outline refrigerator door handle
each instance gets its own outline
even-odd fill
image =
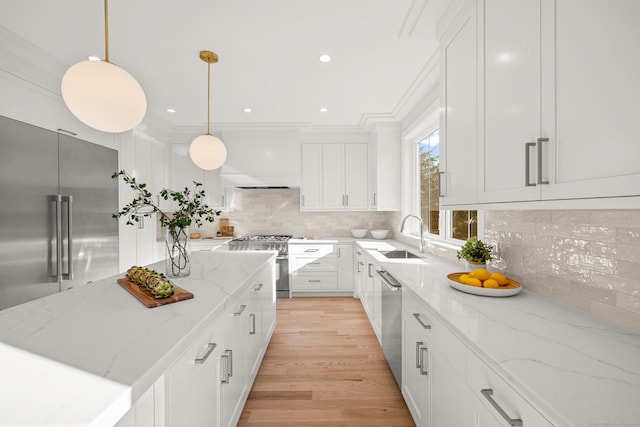
[[[70,196],[62,196],[62,202],[67,204],[67,273],[63,273],[62,278],[65,280],[71,280],[74,278],[73,269],[73,241],[72,237],[73,211],[73,196],[69,195]]]
[[[61,209],[62,198],[60,194],[49,196],[49,201],[55,205],[55,210],[51,211],[53,219],[52,248],[49,260],[49,276],[58,278],[58,283],[60,283],[62,271],[62,237],[61,224],[62,226]]]

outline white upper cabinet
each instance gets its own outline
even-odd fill
[[[542,4],[543,82],[547,87],[543,91],[543,137],[549,137],[548,146],[543,148],[544,179],[551,183],[541,187],[543,199],[627,196],[640,196],[640,145],[637,140],[640,133],[640,78],[640,49],[640,27],[636,21],[640,15],[640,3],[636,0],[544,0]]]
[[[468,3],[463,13],[451,27],[442,41],[441,58],[443,81],[441,88],[441,135],[448,143],[441,145],[440,194],[445,204],[469,203],[475,202],[478,164],[477,145],[478,141],[477,132],[477,101],[477,55],[475,3]]]
[[[368,210],[368,203],[367,144],[362,143],[344,144],[337,143],[321,144],[306,144],[302,145],[302,168],[301,210],[331,210],[335,211],[348,210]]]
[[[302,144],[301,151],[301,161],[302,165],[301,172],[301,210],[317,210],[322,209],[322,151],[322,144]]]
[[[189,143],[175,143],[171,144],[170,155],[170,183],[169,188],[173,191],[183,191],[186,186],[191,192],[194,187],[194,181],[204,185],[200,188],[205,190],[206,197],[205,201],[211,208],[220,209],[227,207],[227,201],[226,188],[222,185],[220,169],[210,171],[206,171],[200,168],[193,163],[189,155]]]
[[[480,64],[480,76],[485,85],[480,87],[484,98],[484,109],[480,111],[481,117],[480,159],[479,166],[481,173],[479,196],[481,202],[534,200],[539,198],[540,192],[536,182],[536,171],[533,166],[537,151],[530,143],[535,143],[541,135],[540,34],[540,0],[526,0],[515,2],[508,0],[485,0],[484,5],[484,22],[480,22],[480,36],[484,35],[484,52]],[[530,170],[529,178],[530,186],[525,185],[525,171]]]
[[[541,201],[531,207],[560,206],[558,201],[582,199],[581,207],[602,207],[598,199],[614,197],[640,196],[640,146],[635,140],[640,131],[640,105],[637,101],[640,97],[640,52],[636,47],[640,37],[640,27],[635,24],[633,17],[640,16],[640,2],[632,0],[524,0],[517,2],[506,0],[476,0],[468,3],[478,8],[475,35],[478,51],[476,68],[478,75],[477,90],[470,85],[472,72],[458,63],[455,49],[466,46],[467,58],[471,57],[472,44],[466,31],[473,26],[470,21],[461,26],[458,21],[443,37],[443,170],[446,174],[444,206]],[[475,193],[468,186],[473,167],[469,162],[473,127],[471,106],[459,103],[466,98],[470,104],[478,93],[477,128],[477,179]],[[627,207],[637,206],[637,199],[626,199]],[[459,172],[470,170],[469,176],[460,178]]]
[[[395,211],[400,210],[400,179],[401,173],[400,166],[401,162],[400,157],[401,131],[398,123],[378,123],[374,132],[373,140],[370,145],[369,162],[369,206],[371,210],[386,211]]]

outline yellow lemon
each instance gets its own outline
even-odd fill
[[[467,279],[468,281],[469,276],[465,274],[464,274],[462,275],[461,275],[459,279],[462,284],[466,283]]]
[[[496,280],[492,279],[488,279],[483,282],[483,287],[488,288],[498,288],[499,286],[498,282]]]
[[[490,275],[490,279],[494,280],[501,286],[507,285],[509,282],[507,278],[507,277],[500,273],[495,272]]]
[[[480,287],[482,286],[482,282],[479,279],[475,278],[468,278],[465,283],[466,284],[472,286]]]
[[[473,278],[475,278],[481,281],[482,281],[486,280],[490,278],[491,273],[485,269],[479,268],[481,269],[476,269],[472,272],[471,272],[469,276]]]

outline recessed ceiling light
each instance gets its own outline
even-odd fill
[[[320,112],[324,112],[323,113],[328,111],[329,110],[325,107],[321,107],[319,110]]]
[[[245,108],[242,110],[246,113],[251,113],[252,111],[252,109],[250,108]]]
[[[88,60],[93,61],[101,61],[101,58],[100,58],[96,56],[90,56],[89,55]]]
[[[176,111],[175,109],[171,108],[167,108],[166,112],[167,111],[169,113],[175,113]]]
[[[331,56],[327,54],[322,54],[319,58],[320,62],[326,63],[331,61]]]

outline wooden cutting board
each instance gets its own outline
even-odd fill
[[[140,286],[130,281],[126,278],[117,279],[117,283],[121,285],[125,289],[147,307],[150,308],[161,306],[193,298],[194,294],[174,284],[174,294],[166,298],[156,299],[148,289],[143,286]]]

